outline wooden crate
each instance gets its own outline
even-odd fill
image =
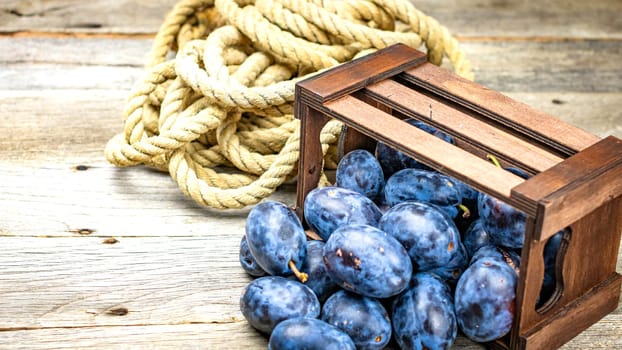
[[[513,328],[509,336],[488,345],[493,348],[528,349],[550,349],[559,347],[617,308],[622,279],[615,271],[622,224],[622,141],[614,137],[600,138],[475,83],[463,79],[446,70],[427,63],[423,53],[403,45],[395,45],[363,58],[355,60],[298,83],[296,87],[296,116],[301,119],[301,142],[296,211],[301,218],[305,196],[317,185],[323,164],[319,135],[322,128],[331,117],[342,121],[345,127],[340,146],[344,152],[358,148],[373,149],[376,141],[381,141],[417,159],[443,173],[455,177],[481,191],[495,196],[526,213],[527,219]],[[565,227],[571,233],[562,246],[561,258],[557,259],[557,288],[550,301],[537,309],[536,304],[544,274],[543,249],[548,238]],[[404,122],[405,117],[423,121],[454,137],[456,145],[451,145]],[[502,163],[522,169],[533,175],[528,181],[495,166],[485,159],[487,154],[495,155]]]

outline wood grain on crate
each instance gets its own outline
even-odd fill
[[[94,348],[194,348],[265,349],[266,340],[241,321],[236,298],[248,279],[237,265],[237,245],[243,232],[246,210],[223,212],[200,208],[184,196],[169,176],[144,168],[115,169],[104,161],[102,151],[107,140],[122,129],[121,116],[125,99],[134,82],[141,78],[151,39],[175,0],[137,1],[23,1],[0,1],[0,145],[0,303],[0,349]],[[414,2],[418,8],[436,18],[461,38],[466,53],[473,63],[477,82],[596,134],[622,136],[622,5],[618,0],[569,1],[426,0]],[[565,349],[622,348],[622,312],[620,308],[565,345]],[[294,204],[294,185],[289,185],[275,195],[281,200]],[[460,337],[456,349],[482,348]],[[104,244],[108,237],[115,237],[118,243]],[[620,257],[616,269],[622,271]]]

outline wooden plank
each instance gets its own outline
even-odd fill
[[[545,2],[533,1],[461,0],[449,0],[440,2],[435,0],[418,0],[413,2],[416,8],[433,17],[463,39],[490,40],[497,38],[507,38],[545,40],[562,40],[566,38],[622,38],[622,23],[618,15],[622,10],[622,6],[618,0],[598,0],[586,2],[559,0],[550,0]],[[165,15],[175,4],[177,0],[164,0],[142,1],[121,0],[111,3],[104,0],[97,0],[77,3],[71,0],[64,0],[28,2],[17,0],[9,0],[0,2],[0,32],[33,31],[64,32],[68,33],[83,32],[110,33],[156,33]],[[572,25],[568,26],[568,18],[572,18]]]
[[[89,344],[96,347],[107,347],[126,344],[140,347],[155,344],[165,346],[197,345],[214,346],[229,344],[234,348],[265,349],[265,338],[248,326],[239,310],[239,295],[250,279],[239,266],[237,254],[240,232],[212,232],[203,237],[120,237],[115,245],[103,244],[102,239],[93,237],[71,238],[0,237],[0,246],[6,249],[0,257],[3,272],[0,277],[0,296],[3,301],[3,311],[0,315],[0,349],[11,343],[11,349],[23,347],[36,348],[41,347],[56,348],[59,341],[68,342],[61,347],[80,348]],[[456,344],[465,349],[481,349],[481,347],[461,337]],[[81,333],[69,342],[62,336],[68,332]],[[125,315],[113,314],[109,311],[121,308],[128,309]],[[98,344],[101,334],[109,334],[112,338]],[[212,334],[198,334],[199,330],[216,332]],[[29,297],[36,292],[37,298]]]
[[[557,117],[565,122],[576,126],[597,135],[602,138],[611,135],[622,138],[622,98],[616,93],[577,93],[560,91],[558,92],[513,92],[506,93],[509,97],[526,104],[531,107]]]
[[[413,1],[415,6],[448,27],[454,33],[464,39],[475,38],[479,40],[493,40],[497,38],[507,38],[543,40],[562,40],[566,38],[622,38],[622,21],[616,14],[622,12],[622,4],[616,0],[598,0],[591,2],[567,1],[563,0],[529,1],[467,0],[448,0],[444,1],[424,0]],[[568,18],[572,18],[570,26]]]
[[[157,344],[158,349],[191,349],[195,348],[220,350],[224,348],[231,349],[266,349],[267,345],[266,339],[246,325],[239,323],[127,326],[107,326],[75,328],[48,328],[33,330],[24,330],[0,332],[0,349],[20,350],[25,349],[33,350],[62,349],[107,349],[116,348],[151,349]],[[560,348],[561,350],[616,349],[622,348],[622,338],[618,336],[622,331],[619,314],[611,314]],[[453,348],[465,350],[484,349],[484,347],[470,341],[459,335]]]
[[[46,349],[109,349],[113,348],[150,349],[206,349],[219,350],[223,349],[240,350],[262,350],[267,348],[268,340],[243,322],[235,323],[209,324],[158,325],[142,326],[89,327],[81,328],[53,328],[4,332],[0,332],[0,349],[20,350],[25,349],[31,350]],[[452,349],[471,350],[484,350],[484,347],[459,335]],[[387,348],[387,350],[398,350],[395,348]]]
[[[0,119],[0,131],[5,137],[0,138],[0,161],[10,166],[2,169],[7,172],[18,165],[51,166],[58,169],[65,167],[72,168],[79,164],[90,166],[103,165],[103,148],[109,138],[122,131],[122,113],[128,92],[122,89],[114,90],[95,90],[85,91],[67,90],[0,91]],[[65,80],[66,85],[71,84]]]
[[[621,64],[619,58],[622,53],[619,41],[613,40],[596,40],[574,41],[567,41],[501,42],[497,41],[481,42],[465,42],[462,46],[466,55],[472,62],[476,82],[496,91],[507,92],[555,92],[559,91],[572,92],[610,92],[619,91],[622,85]]]
[[[165,0],[143,1],[120,0],[113,3],[101,0],[78,2],[70,0],[38,1],[25,2],[18,0],[8,0],[0,2],[0,32],[8,33],[23,31],[38,31],[70,33],[75,32],[120,33],[128,34],[143,33],[156,33],[166,14],[178,2],[174,0]]]
[[[356,91],[374,82],[388,78],[404,71],[409,68],[420,65],[427,61],[424,53],[402,44],[397,44],[388,48],[344,64],[298,83],[296,87],[297,93],[321,103]]]
[[[51,161],[44,165],[27,165],[17,166],[9,161],[0,161],[0,207],[2,211],[0,218],[0,235],[21,236],[69,236],[92,235],[103,237],[123,235],[138,236],[202,236],[215,231],[243,231],[246,217],[250,208],[224,211],[201,207],[183,194],[169,175],[141,167],[117,169],[103,161],[85,161],[74,158],[66,161]],[[288,184],[270,198],[294,205],[295,185]],[[76,170],[76,165],[83,165],[85,170]]]
[[[204,237],[166,237],[166,232],[160,231],[161,237],[117,237],[118,243],[106,245],[100,237],[62,238],[14,237],[0,237],[0,244],[3,248],[0,264],[4,268],[0,278],[0,294],[3,306],[0,316],[0,329],[55,327],[75,327],[105,325],[139,325],[148,324],[209,323],[230,322],[243,319],[239,310],[239,295],[250,279],[241,268],[238,261],[239,243],[243,232],[235,227],[224,229],[224,224],[220,230],[206,231]],[[126,314],[113,314],[115,309],[126,308]]]
[[[489,123],[479,119],[479,115],[465,111],[458,111],[453,106],[445,104],[437,99],[411,89],[391,80],[385,80],[367,87],[367,91],[372,92],[376,98],[402,113],[407,114],[415,114],[424,121],[452,135],[458,139],[476,145],[489,153],[493,151],[504,161],[511,161],[520,164],[522,168],[538,171],[543,171],[562,161],[562,158],[550,153],[535,145],[504,131],[494,127]]]
[[[49,236],[77,236],[82,229],[102,237],[120,235],[153,236],[161,235],[182,236],[200,235],[227,227],[231,230],[242,229],[249,209],[222,211],[203,208],[184,196],[168,175],[142,167],[116,168],[104,161],[103,150],[108,139],[122,130],[121,113],[126,96],[126,91],[84,91],[63,90],[59,91],[0,91],[0,133],[6,136],[0,139],[0,194],[0,235]],[[295,186],[290,184],[272,198],[294,204]]]
[[[4,66],[0,73],[0,90],[34,90],[59,89],[92,90],[103,89],[108,90],[123,89],[127,91],[145,75],[144,69],[137,67],[111,66],[101,66],[53,64],[41,63],[43,64],[9,64]]]
[[[56,64],[81,66],[82,65],[91,66],[100,65],[104,66],[141,67],[145,64],[153,41],[152,39],[119,38],[63,37],[4,37],[0,37],[0,61],[3,66],[10,64]]]
[[[268,342],[266,338],[254,330],[244,322],[238,322],[167,325],[111,326],[64,328],[47,328],[32,330],[21,330],[0,332],[0,349],[20,350],[25,349],[31,350],[46,349],[152,349],[211,349],[215,350],[224,349],[238,350],[255,349],[266,349]],[[480,347],[470,347],[475,350]]]
[[[614,41],[597,41],[571,42],[468,42],[462,45],[466,55],[472,62],[477,82],[491,89],[505,93],[618,93],[622,84],[622,75],[618,74],[620,70],[621,45]],[[0,72],[0,90],[60,88],[64,81],[68,89],[73,85],[80,89],[86,88],[129,89],[144,73],[142,66],[148,56],[152,40],[144,39],[111,39],[102,38],[89,42],[94,39],[64,38],[0,38],[0,63],[4,67]]]

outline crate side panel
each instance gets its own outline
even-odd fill
[[[536,304],[539,294],[544,271],[543,250],[546,242],[534,239],[533,222],[530,222],[527,228],[530,237],[526,237],[527,242],[523,250],[523,261],[521,265],[521,279],[518,286],[517,299],[518,304],[517,316],[520,327],[521,333],[550,322],[560,311],[569,307],[572,303],[590,293],[592,289],[601,284],[615,274],[618,251],[622,229],[622,197],[618,197],[574,223],[569,227],[571,234],[563,259],[563,265],[558,264],[556,268],[560,272],[562,280],[558,281],[561,295],[558,300],[543,313],[536,311]]]
[[[556,349],[564,344],[617,308],[620,295],[620,286],[622,282],[622,277],[617,274],[613,274],[607,280],[600,284],[583,296],[577,299],[572,303],[539,326],[521,334],[512,348],[517,349],[537,350],[546,349]]]

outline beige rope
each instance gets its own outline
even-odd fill
[[[424,43],[431,63],[441,64],[443,56],[448,58],[456,73],[468,79],[473,78],[470,64],[447,29],[418,10],[407,0],[180,0],[167,16],[154,41],[144,79],[133,88],[124,112],[124,130],[109,141],[105,150],[106,159],[117,166],[148,165],[169,173],[184,193],[200,204],[216,208],[239,208],[256,203],[270,195],[281,185],[295,176],[299,152],[300,122],[293,118],[294,86],[297,81],[323,70],[398,42],[418,48]],[[326,170],[337,166],[337,142],[341,128],[340,122],[330,120],[320,135]],[[328,184],[323,174],[322,185]]]

